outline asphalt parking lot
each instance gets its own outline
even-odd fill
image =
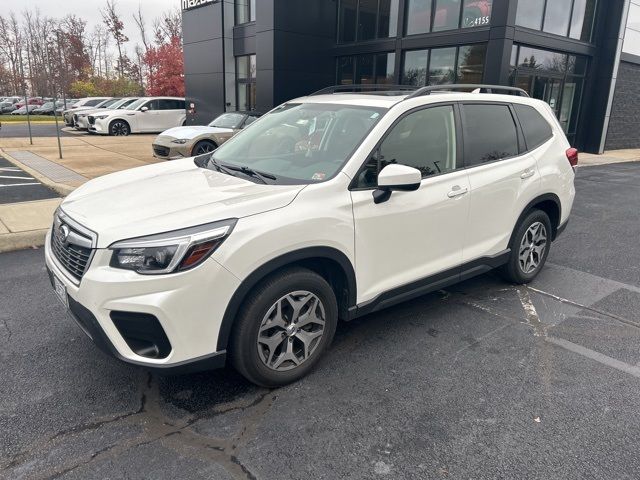
[[[3,122],[0,131],[0,138],[29,138],[29,132],[28,125],[26,121],[23,123]],[[32,123],[31,125],[32,137],[57,137],[55,122],[49,123]],[[64,123],[60,119],[59,126],[61,136],[67,136],[72,134],[70,129],[65,127]]]
[[[159,377],[102,355],[65,314],[49,285],[40,249],[0,254],[0,477],[10,479],[102,479],[147,478],[229,479],[498,478],[519,479],[638,478],[640,411],[640,162],[579,169],[577,201],[567,230],[553,246],[546,269],[530,287],[513,287],[491,274],[340,326],[328,356],[310,376],[291,386],[275,390],[257,389],[229,370],[178,377]]]
[[[0,205],[5,204],[55,198],[59,196],[57,194],[42,184],[28,173],[17,167],[12,163],[0,156]]]

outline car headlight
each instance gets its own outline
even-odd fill
[[[186,144],[188,140],[189,139],[174,139],[176,140],[172,140],[171,143],[182,144]]]
[[[108,248],[113,251],[110,263],[110,267],[135,271],[141,274],[164,274],[188,270],[197,266],[212,254],[228,237],[236,224],[237,219],[230,219],[175,231],[116,242]]]
[[[98,115],[100,116],[96,116],[93,118],[100,120],[106,119],[109,116],[107,115]]]

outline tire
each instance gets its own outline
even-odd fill
[[[128,136],[131,132],[130,127],[128,123],[122,120],[114,120],[109,126],[109,135],[114,136]]]
[[[214,143],[208,140],[202,140],[195,144],[190,155],[195,156],[202,155],[210,152],[216,149],[217,147]]]
[[[549,217],[543,210],[534,209],[520,223],[516,229],[509,246],[511,250],[508,262],[502,267],[501,272],[505,279],[516,284],[525,284],[530,282],[540,273],[547,259],[551,243],[552,227]],[[536,245],[532,250],[531,245]]]
[[[231,363],[241,375],[257,385],[270,388],[286,385],[303,377],[313,369],[332,340],[336,329],[338,313],[336,297],[330,285],[319,275],[307,269],[295,267],[283,270],[269,277],[256,286],[245,300],[233,327],[229,350]],[[307,314],[314,310],[316,320],[323,319],[325,324],[310,320]],[[294,304],[298,310],[297,316]]]

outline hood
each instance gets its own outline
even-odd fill
[[[78,113],[84,115],[88,115],[97,114],[103,112],[112,111],[111,109],[88,107],[90,108],[84,107],[82,107],[77,109],[73,110],[74,113]]]
[[[160,136],[166,136],[176,138],[189,140],[201,135],[206,134],[208,135],[226,133],[233,133],[233,129],[204,126],[186,126],[184,127],[177,127],[169,129],[161,133]]]
[[[98,234],[98,248],[106,248],[115,241],[174,230],[230,218],[240,218],[284,207],[293,201],[305,185],[264,185],[210,170],[197,167],[191,158],[167,163],[162,163],[141,167],[104,176],[89,182],[76,190],[63,201],[62,208],[70,217]]]

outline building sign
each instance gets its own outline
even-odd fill
[[[213,3],[217,3],[221,0],[182,0],[182,10],[184,11],[188,10],[209,4]]]

